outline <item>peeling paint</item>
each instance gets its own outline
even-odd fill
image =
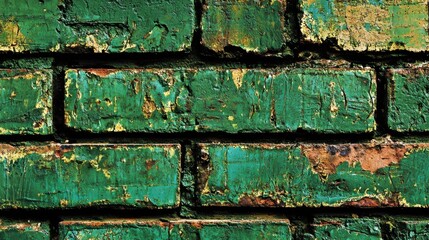
[[[361,51],[381,51],[406,50],[416,52],[426,51],[429,49],[428,20],[429,15],[426,1],[417,0],[409,1],[386,1],[382,2],[374,1],[346,1],[300,0],[300,5],[303,10],[303,15],[301,21],[301,31],[307,41],[321,43],[328,39],[333,39],[337,41],[338,46],[344,50]]]
[[[206,47],[216,52],[221,53],[228,52],[228,48],[232,47],[238,48],[244,51],[260,54],[281,54],[287,48],[286,44],[287,32],[285,25],[284,15],[286,8],[286,1],[281,0],[267,1],[228,1],[210,0],[204,2],[204,4],[201,27],[202,29],[202,44]]]
[[[33,222],[29,220],[21,222],[9,220],[1,219],[0,222],[0,239],[23,239],[42,240],[46,240],[50,239],[50,231],[48,222]]]
[[[0,134],[39,134],[44,135],[52,133],[52,70],[6,69],[0,69],[0,96],[2,104],[2,110],[0,114]]]
[[[292,132],[298,129],[327,133],[372,132],[375,128],[374,114],[376,99],[375,73],[370,69],[339,69],[297,68],[280,70],[272,69],[201,69],[197,72],[193,69],[125,69],[121,70],[107,69],[71,69],[66,72],[65,116],[67,125],[75,129],[96,132],[116,131],[118,122],[127,132],[173,132],[196,131],[204,132],[219,131],[234,133],[239,132]]]
[[[180,153],[178,145],[157,144],[151,145],[139,145],[79,144],[70,145],[54,144],[29,146],[25,145],[14,146],[4,144],[0,145],[1,164],[5,170],[0,176],[0,184],[5,186],[0,192],[1,208],[69,208],[96,205],[117,205],[150,208],[169,208],[176,207],[180,201],[178,197],[180,162]],[[154,162],[150,169],[144,168],[144,162],[149,159]],[[172,154],[164,155],[165,148]]]
[[[363,218],[315,218],[315,223],[311,225],[314,229],[314,235],[316,239],[359,239],[380,240],[382,239],[381,226],[379,219]]]
[[[164,219],[163,221],[147,219],[135,219],[131,220],[121,219],[109,219],[101,221],[64,221],[60,222],[60,239],[78,239],[81,237],[98,239],[103,238],[134,239],[148,238],[149,239],[197,239],[206,240],[218,238],[221,239],[240,239],[244,237],[249,240],[264,239],[292,239],[292,232],[290,224],[287,219],[274,219],[270,218],[265,220],[247,219],[236,220],[226,219],[194,220],[186,220]]]
[[[204,206],[240,206],[263,207],[293,207],[302,206],[313,207],[326,206],[335,207],[339,206],[374,207],[425,207],[429,206],[429,201],[427,197],[429,189],[425,183],[429,178],[429,174],[424,165],[429,153],[427,143],[409,144],[386,143],[374,145],[370,144],[348,144],[336,145],[302,144],[298,145],[276,144],[268,144],[264,146],[256,144],[200,144],[201,152],[205,152],[204,157],[199,160],[198,167],[198,196],[200,203]]]

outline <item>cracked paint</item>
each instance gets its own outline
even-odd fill
[[[133,144],[127,145],[119,144],[115,145],[107,144],[72,144],[22,145],[14,146],[4,144],[0,146],[1,159],[0,163],[5,170],[0,176],[0,184],[5,186],[0,193],[1,208],[68,208],[101,205],[117,205],[150,208],[171,208],[178,205],[180,161],[180,151],[178,145],[157,144],[149,145]],[[153,162],[150,168],[146,168],[144,162],[149,159]],[[169,154],[165,154],[166,148]],[[110,189],[117,189],[115,192]]]
[[[66,124],[74,129],[95,132],[106,132],[119,130],[115,126],[119,123],[124,131],[133,132],[173,132],[196,131],[204,132],[221,131],[233,133],[242,132],[291,132],[299,129],[327,133],[339,133],[370,132],[375,129],[374,113],[376,99],[375,73],[370,69],[336,69],[302,68],[278,70],[274,69],[227,69],[217,68],[196,70],[190,69],[99,69],[71,69],[66,72],[66,94],[65,104]]]
[[[204,160],[199,160],[198,175],[199,202],[204,206],[297,207],[302,206],[312,207],[325,206],[335,207],[341,206],[378,207],[382,206],[425,207],[429,206],[427,182],[429,175],[424,165],[429,153],[427,143],[413,144],[386,143],[388,144],[344,144],[340,145],[306,144],[295,145],[279,144],[200,144],[201,151],[206,153]]]

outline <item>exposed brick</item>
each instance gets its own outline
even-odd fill
[[[130,144],[126,145],[120,144],[115,145],[107,144],[55,144],[37,145],[23,144],[15,146],[4,144],[0,144],[0,161],[3,171],[0,175],[0,185],[4,187],[0,188],[0,208],[68,208],[85,206],[108,205],[114,205],[156,208],[169,208],[177,206],[179,202],[180,150],[178,145],[156,144],[152,145]]]
[[[39,70],[17,69],[0,69],[0,100],[1,104],[0,119],[0,134],[30,134],[52,134],[52,70]]]
[[[288,207],[307,206],[312,207],[329,206],[378,207],[382,206],[423,207],[429,206],[429,188],[427,184],[429,180],[429,172],[426,166],[429,155],[429,144],[410,144],[386,143],[380,144],[372,143],[370,144],[344,144],[340,145],[308,144],[293,145],[281,144],[200,144],[201,149],[198,164],[198,199],[203,206],[239,206],[262,207]]]
[[[416,52],[425,51],[429,49],[428,23],[428,9],[426,0],[410,0],[364,1],[358,0],[344,1],[306,0],[300,0],[300,5],[302,9],[303,13],[301,21],[301,30],[306,40],[316,43],[320,43],[328,39],[334,39],[343,50],[360,51],[406,50]]]
[[[236,47],[248,52],[263,54],[269,53],[274,54],[279,53],[286,49],[286,39],[288,38],[285,25],[285,17],[286,1],[282,0],[266,1],[255,1],[251,0],[233,1],[209,0],[204,2],[202,21],[202,42],[205,47],[216,52],[222,53],[227,51],[227,47]]]
[[[333,239],[359,239],[382,240],[381,229],[379,220],[366,218],[317,218],[314,225],[313,223],[314,233],[316,239],[324,240]]]
[[[51,239],[50,236],[49,224],[46,222],[35,222],[27,221],[23,222],[7,220],[0,220],[0,239],[20,239],[43,240],[47,240]]]
[[[397,239],[404,240],[413,239],[420,240],[429,239],[429,221],[428,219],[420,218],[411,218],[407,218],[397,219],[397,221],[394,227],[393,228],[392,235],[392,239]]]
[[[112,220],[92,221],[66,221],[60,222],[60,239],[92,238],[101,239],[107,238],[120,239],[199,239],[203,240],[216,239],[247,239],[251,240],[255,239],[291,239],[291,233],[289,223],[287,219],[249,220],[233,220],[227,219],[205,220],[165,220],[161,221],[157,220],[139,219],[135,220],[113,219]]]
[[[233,133],[240,132],[292,132],[298,129],[326,133],[340,133],[369,132],[375,129],[374,113],[375,105],[375,73],[369,69],[342,69],[297,68],[284,70],[270,69],[189,69],[185,70],[175,69],[137,69],[125,70],[103,69],[71,69],[66,72],[66,90],[65,103],[66,125],[80,131],[105,132],[178,132],[189,131],[210,132],[217,131]]]
[[[427,119],[429,116],[429,108],[428,104],[429,96],[429,82],[428,78],[429,74],[429,68],[425,67],[416,66],[408,68],[393,69],[389,70],[390,79],[388,88],[389,90],[388,122],[389,128],[400,132],[415,131],[419,131],[421,132],[429,130],[429,122]]]

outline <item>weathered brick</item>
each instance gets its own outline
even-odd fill
[[[285,219],[253,220],[233,220],[227,219],[205,220],[150,220],[146,219],[130,220],[112,219],[114,220],[90,221],[66,221],[60,222],[60,239],[93,239],[91,238],[100,239],[108,238],[119,239],[200,239],[248,239],[291,239],[291,235],[289,221]]]
[[[301,30],[306,40],[317,43],[320,43],[328,39],[333,39],[337,42],[339,46],[345,50],[362,51],[405,50],[417,52],[429,50],[428,21],[428,9],[426,0],[400,0],[372,1],[368,0],[338,1],[312,0],[300,0],[300,4],[303,11],[303,15],[301,21]]]
[[[0,69],[0,99],[2,108],[0,112],[0,134],[52,134],[52,70],[39,70],[17,69]]]
[[[427,219],[422,219],[414,218],[416,219],[408,218],[401,218],[403,219],[398,219],[395,225],[392,230],[392,239],[398,239],[409,240],[407,239],[422,240],[429,239],[429,220]]]
[[[388,102],[388,124],[390,129],[402,132],[411,131],[419,131],[421,132],[429,130],[429,122],[427,119],[429,116],[429,108],[428,103],[429,95],[429,68],[426,67],[422,68],[418,66],[413,67],[389,70],[390,79],[388,88],[389,92]]]
[[[1,0],[0,5],[8,6],[0,9],[0,51],[8,51],[21,52],[25,51],[40,52],[55,52],[89,50],[95,52],[170,52],[189,50],[191,44],[195,21],[194,0],[160,0],[143,2],[135,0],[109,1],[111,2],[78,0],[68,1],[37,1],[21,0],[17,1]]]
[[[429,172],[426,166],[429,155],[429,144],[367,143],[369,144],[345,144],[341,145],[307,144],[294,145],[280,144],[200,144],[201,151],[198,163],[198,199],[203,206],[220,206],[285,207],[308,206],[312,207],[327,206],[345,206],[368,207],[391,206],[416,207],[429,207],[429,188],[427,184],[429,180]]]
[[[194,131],[205,132],[220,131],[233,133],[238,132],[290,132],[299,129],[328,133],[371,132],[375,127],[374,114],[375,104],[375,73],[369,69],[342,69],[296,68],[283,70],[271,69],[202,69],[198,70],[188,69],[134,69],[130,70],[96,69],[71,69],[66,72],[66,89],[65,104],[66,124],[74,129],[95,132],[171,132]]]
[[[249,0],[233,1],[209,0],[204,2],[202,21],[202,44],[209,49],[220,53],[227,51],[226,47],[238,47],[245,51],[262,54],[268,53],[272,54],[282,52],[286,47],[286,41],[287,35],[285,27],[285,16],[286,1],[282,0],[266,1],[257,1]]]
[[[179,202],[178,196],[180,163],[180,150],[178,145],[168,145],[164,144],[146,145],[132,144],[128,145],[94,144],[66,144],[28,145],[24,144],[16,146],[0,144],[0,161],[3,171],[0,175],[0,185],[4,187],[0,191],[0,208],[65,208],[101,205],[115,205],[156,208],[169,208],[177,206]]]
[[[380,222],[376,219],[362,218],[317,218],[313,225],[315,238],[319,240],[342,239],[353,239],[360,240],[358,239],[378,240],[382,239]]]
[[[43,240],[50,240],[50,235],[49,224],[45,222],[33,222],[27,221],[23,222],[7,220],[0,220],[0,239],[20,239]]]
[[[152,52],[181,51],[190,49],[195,22],[194,0],[155,0],[147,1],[133,0],[111,1],[107,4],[103,1],[73,0],[72,4],[68,2],[64,12],[65,17],[64,21],[65,27],[62,33],[62,47],[69,48],[88,48],[96,52]]]
[[[59,34],[57,30],[59,26],[60,11],[58,7],[61,1],[41,1],[19,0],[14,1],[6,0],[0,0],[0,30],[0,51],[11,51],[16,52],[29,51],[40,52],[52,51],[59,42]]]

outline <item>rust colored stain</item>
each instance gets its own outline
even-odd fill
[[[88,72],[91,74],[102,77],[105,77],[113,73],[115,73],[119,70],[115,69],[106,69],[102,68],[98,69],[93,68],[91,69],[87,69],[87,73]]]
[[[156,163],[157,162],[152,159],[149,159],[145,161],[146,166],[147,170],[150,170]]]
[[[280,204],[273,199],[268,197],[256,197],[245,195],[239,199],[239,205],[242,206],[252,206],[252,207],[257,206],[272,207],[277,206]]]
[[[362,169],[375,173],[378,169],[386,167],[390,165],[398,163],[413,146],[407,145],[407,146],[399,144],[381,145],[374,145],[368,144],[364,145],[360,144],[336,145],[322,145],[303,145],[301,146],[303,154],[309,159],[315,171],[321,175],[324,176],[335,173],[337,167],[344,162],[348,162],[351,166],[357,163],[361,164]]]
[[[344,203],[342,206],[351,207],[377,207],[381,206],[381,205],[380,201],[374,198],[366,197],[363,198],[357,201],[353,201]]]

